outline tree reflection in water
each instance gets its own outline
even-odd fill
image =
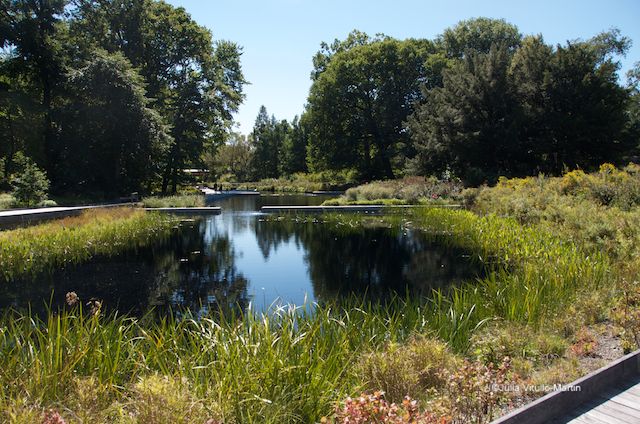
[[[324,199],[308,196],[239,196],[230,198],[222,205],[225,212],[219,216],[210,216],[184,222],[179,231],[151,248],[131,250],[113,258],[97,258],[91,262],[37,277],[0,285],[0,309],[9,307],[26,308],[30,305],[35,313],[44,313],[46,302],[52,299],[54,308],[63,304],[65,292],[76,291],[82,299],[102,298],[107,309],[141,316],[152,307],[160,314],[169,309],[177,310],[188,308],[196,315],[219,310],[245,311],[252,299],[258,310],[265,309],[274,302],[301,304],[305,300],[324,302],[350,295],[367,296],[373,300],[385,300],[392,294],[419,296],[430,293],[431,289],[445,287],[473,278],[481,273],[481,267],[468,260],[463,251],[447,248],[432,242],[421,232],[407,232],[397,229],[363,227],[272,218],[259,214],[256,210],[264,204],[317,204]]]
[[[102,299],[107,310],[136,315],[142,315],[153,307],[159,315],[169,308],[174,310],[189,308],[193,313],[200,314],[220,310],[245,310],[250,302],[247,293],[248,280],[236,269],[233,246],[228,236],[221,235],[205,242],[206,221],[193,221],[181,226],[181,230],[172,236],[150,248],[131,250],[110,258],[97,258],[91,262],[41,275],[32,279],[25,279],[0,286],[0,308],[12,307],[18,309],[32,308],[34,313],[45,314],[49,300],[54,309],[63,305],[65,292],[74,291],[83,299],[94,297]]]
[[[366,295],[373,300],[383,300],[394,294],[420,296],[429,294],[432,289],[442,288],[479,276],[482,267],[470,261],[463,250],[445,247],[430,240],[426,235],[416,231],[404,232],[400,229],[361,227],[356,228],[343,225],[270,219],[256,222],[255,229],[257,239],[265,258],[281,244],[292,240],[303,246],[305,257],[314,291],[316,301],[329,301],[346,295]]]

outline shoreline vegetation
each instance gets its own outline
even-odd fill
[[[27,227],[0,231],[0,259],[1,267],[0,278],[4,283],[21,277],[34,276],[41,272],[71,264],[75,264],[86,261],[97,255],[112,255],[126,249],[144,246],[168,235],[175,225],[175,220],[165,215],[149,213],[131,208],[110,208],[84,211],[80,216],[65,218]]]
[[[60,414],[69,422],[96,421],[123,422],[161,422],[182,417],[184,422],[337,422],[383,410],[414,417],[424,423],[488,422],[509,407],[542,395],[520,391],[489,392],[476,387],[531,387],[569,382],[602,364],[595,357],[611,360],[613,355],[634,349],[640,328],[638,280],[640,239],[637,211],[640,173],[634,164],[620,170],[605,164],[595,173],[570,172],[558,178],[501,179],[496,186],[456,191],[471,210],[425,209],[406,210],[392,216],[372,217],[332,214],[319,219],[327,225],[382,225],[422,231],[438,242],[466,249],[486,266],[484,277],[449,289],[438,290],[422,301],[397,298],[385,306],[351,298],[338,303],[274,309],[264,316],[248,310],[245,314],[179,319],[171,315],[160,320],[91,315],[75,306],[40,320],[26,313],[6,312],[0,319],[0,353],[3,359],[1,409],[9,422],[37,422],[45,413]],[[288,217],[295,220],[318,219],[307,217]],[[392,187],[405,185],[390,181]]]
[[[146,197],[142,199],[142,203],[143,207],[152,208],[182,207],[201,207],[205,206],[205,196],[201,194],[179,194],[181,195],[167,196],[156,196]]]

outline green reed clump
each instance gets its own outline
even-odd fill
[[[523,226],[514,219],[492,215],[480,216],[468,211],[437,208],[416,208],[411,210],[398,210],[398,214],[372,218],[334,215],[323,218],[329,221],[348,226],[373,225],[385,225],[410,227],[424,232],[439,243],[463,249],[472,254],[472,260],[481,261],[486,268],[485,276],[453,288],[434,291],[427,304],[431,314],[429,326],[443,339],[459,350],[466,350],[472,332],[488,320],[500,318],[539,326],[548,318],[568,307],[579,293],[601,288],[611,273],[610,262],[604,254],[584,251],[571,241],[560,238],[547,229],[537,226]]]
[[[428,312],[416,302],[396,299],[393,305],[382,306],[352,299],[339,306],[331,305],[277,308],[268,314],[220,315],[215,319],[175,319],[172,315],[161,319],[87,316],[79,309],[52,314],[42,321],[28,314],[7,312],[0,319],[0,411],[16,410],[16,405],[31,405],[35,408],[61,404],[75,415],[88,408],[103,405],[94,413],[93,420],[105,420],[110,411],[121,410],[127,416],[140,414],[149,397],[140,395],[141,385],[169,385],[187,393],[184,409],[197,404],[201,415],[191,418],[203,422],[210,417],[226,422],[315,422],[332,411],[337,401],[358,392],[365,383],[354,365],[362,353],[382,349],[389,343],[402,343],[414,334],[427,332]],[[77,405],[78,391],[87,391],[87,385],[93,387],[94,396],[83,405]],[[182,410],[180,405],[174,405],[176,411]]]
[[[563,239],[542,228],[522,226],[513,219],[489,215],[481,217],[467,211],[456,211],[437,209],[423,209],[414,211],[414,226],[438,237],[442,242],[462,247],[480,257],[488,266],[487,276],[475,282],[470,282],[454,290],[448,297],[452,309],[462,312],[474,310],[479,318],[502,318],[536,325],[568,305],[575,299],[577,293],[602,287],[610,273],[609,261],[603,254],[595,253],[588,254],[573,243]]]
[[[162,197],[156,196],[144,198],[142,202],[145,207],[153,208],[172,207],[201,207],[205,206],[205,197],[200,194],[184,194],[182,195],[166,196]]]
[[[0,232],[0,279],[10,280],[25,276],[33,276],[37,273],[88,260],[97,255],[113,255],[127,249],[141,247],[167,235],[175,225],[175,220],[167,216],[126,208],[98,209],[86,211],[78,217],[67,218],[29,227],[10,230]]]

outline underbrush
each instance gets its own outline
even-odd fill
[[[339,198],[326,201],[325,205],[373,204],[412,204],[449,203],[461,201],[462,184],[458,181],[447,181],[439,180],[433,177],[426,178],[422,177],[407,177],[402,179],[371,182],[348,189],[345,194]]]
[[[61,219],[42,224],[0,232],[0,279],[9,281],[24,276],[34,276],[41,272],[85,261],[97,255],[113,255],[123,250],[147,245],[157,239],[167,236],[176,222],[173,218],[130,208],[89,209],[79,216]]]
[[[182,207],[201,207],[205,206],[205,197],[201,194],[181,194],[183,195],[165,196],[159,196],[145,197],[142,201],[144,207],[153,208]]]
[[[544,227],[577,244],[587,251],[603,252],[615,260],[636,261],[640,254],[640,216],[638,209],[640,198],[640,166],[630,165],[620,171],[605,163],[598,173],[586,174],[581,171],[572,171],[558,178],[540,176],[517,179],[501,179],[495,187],[483,187],[476,189],[467,189],[463,194],[466,205],[476,212],[482,214],[492,213],[515,218],[520,224]]]
[[[11,209],[21,207],[21,206],[12,194],[8,193],[0,193],[0,210],[7,209]],[[53,207],[58,205],[55,200],[48,199],[39,203],[36,207]]]
[[[0,210],[3,209],[8,209],[12,208],[17,207],[17,203],[15,199],[11,194],[7,193],[0,193]]]
[[[269,178],[254,182],[243,182],[223,181],[217,183],[224,190],[253,190],[269,192],[279,192],[300,193],[318,191],[324,191],[343,190],[357,183],[357,172],[349,170],[342,171],[326,171],[315,173],[298,173],[288,176],[277,178]]]

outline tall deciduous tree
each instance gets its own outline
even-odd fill
[[[493,19],[481,17],[463,21],[461,21],[453,27],[446,29],[442,35],[437,39],[448,56],[454,58],[462,58],[467,52],[488,53],[493,45],[500,45],[507,49],[512,51],[516,49],[520,44],[522,36],[519,32],[518,28],[502,19]]]
[[[67,0],[9,0],[2,3],[0,31],[0,48],[13,48],[12,60],[16,61],[20,68],[19,72],[29,76],[37,83],[42,109],[43,131],[42,135],[44,150],[46,154],[43,159],[46,171],[50,172],[58,159],[59,149],[54,144],[55,135],[52,118],[56,85],[60,83],[63,70],[61,48],[57,35],[61,18],[67,4]]]
[[[140,0],[76,0],[75,21],[72,26],[72,32],[89,35],[88,40],[82,42],[91,49],[97,46],[111,52],[120,51],[139,69],[147,84],[148,97],[152,100],[151,106],[159,112],[170,127],[173,143],[165,155],[161,186],[163,192],[170,190],[175,192],[182,176],[182,169],[189,167],[200,167],[204,151],[215,151],[215,146],[222,143],[232,121],[232,113],[236,111],[243,98],[242,89],[245,82],[240,65],[241,49],[234,43],[226,41],[213,42],[211,32],[194,21],[184,8],[176,8],[162,1]]]
[[[247,181],[251,175],[251,168],[253,156],[253,148],[246,136],[232,131],[227,138],[224,144],[218,148],[216,152],[207,152],[205,156],[205,162],[208,168],[216,179],[224,175],[230,176],[237,181]]]
[[[420,86],[425,78],[425,60],[434,48],[431,42],[424,40],[410,40],[402,41],[386,38],[369,43],[358,43],[347,49],[337,51],[324,66],[324,70],[317,75],[310,90],[307,110],[309,125],[309,158],[313,169],[357,167],[365,177],[394,177],[393,160],[407,141],[403,123],[412,110],[414,102],[420,98]]]
[[[67,165],[62,170],[61,180],[70,188],[81,188],[85,191],[101,192],[110,196],[140,190],[159,169],[159,159],[170,143],[168,132],[159,115],[149,107],[149,102],[145,95],[143,80],[128,61],[120,54],[100,53],[83,68],[71,74],[67,88],[76,95],[61,110],[61,140],[65,143],[63,162]]]

